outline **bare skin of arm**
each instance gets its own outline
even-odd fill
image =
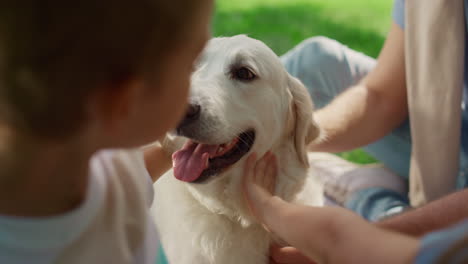
[[[397,127],[408,117],[407,98],[405,79],[404,46],[404,31],[394,23],[392,27],[378,59],[376,67],[357,85],[348,89],[336,98],[328,105],[317,111],[314,115],[317,122],[324,131],[325,138],[309,147],[311,151],[339,152],[349,150],[366,145],[382,137]]]
[[[275,157],[268,153],[257,162],[255,155],[250,156],[245,167],[243,182],[243,191],[252,213],[260,223],[263,223],[266,228],[296,248],[308,258],[320,263],[411,263],[416,255],[419,248],[419,241],[415,238],[376,227],[355,214],[343,208],[333,207],[314,207],[291,204],[284,201],[280,198],[271,194],[274,189],[277,170]]]
[[[468,205],[465,203],[468,198],[468,189],[466,189],[447,196],[424,206],[373,224],[377,227],[397,232],[414,237],[420,237],[430,232],[449,227],[468,217]],[[298,249],[293,247],[283,247],[273,246],[270,254],[275,263],[313,264],[313,262]]]
[[[466,189],[447,196],[424,206],[390,218],[377,223],[376,226],[415,236],[423,236],[429,232],[448,227],[459,222],[463,219],[468,218],[468,204],[465,203],[468,199],[468,189]]]

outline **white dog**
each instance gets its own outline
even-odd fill
[[[313,106],[306,88],[296,79],[289,75],[274,52],[261,42],[244,36],[212,39],[199,59],[192,80],[190,108],[181,124],[177,127],[177,135],[189,138],[182,149],[173,154],[174,169],[165,174],[155,185],[154,216],[169,263],[178,264],[202,264],[206,263],[227,264],[256,264],[268,262],[268,249],[272,239],[268,233],[251,218],[240,189],[244,163],[249,153],[254,151],[260,156],[270,149],[278,158],[279,172],[275,194],[288,201],[296,201],[301,191],[301,203],[312,205],[322,205],[322,187],[308,175],[309,164],[306,149],[306,145],[320,135],[319,130],[312,118]]]

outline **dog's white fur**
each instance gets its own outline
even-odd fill
[[[211,40],[198,62],[196,70],[192,77],[191,100],[202,106],[202,114],[197,135],[203,139],[203,143],[220,144],[228,142],[245,130],[253,128],[256,132],[256,139],[251,151],[255,151],[259,156],[269,150],[276,154],[280,169],[275,194],[288,201],[295,201],[301,191],[301,204],[322,205],[322,192],[320,184],[316,183],[313,177],[308,177],[308,164],[306,145],[319,135],[319,130],[314,123],[312,116],[313,106],[306,89],[299,81],[288,74],[275,54],[261,42],[242,35],[228,38],[216,38]],[[202,184],[190,184],[176,180],[171,171],[164,175],[155,185],[154,216],[166,254],[171,264],[200,264],[205,263],[228,264],[251,264],[267,263],[268,248],[272,238],[259,224],[255,223],[249,213],[240,189],[242,172],[247,154],[242,159],[226,171]],[[258,75],[258,79],[251,82],[244,82],[233,79],[230,75],[231,68],[237,65],[247,66]]]

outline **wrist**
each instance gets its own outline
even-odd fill
[[[291,209],[294,208],[294,205],[286,202],[277,196],[272,196],[267,199],[263,201],[262,212],[259,220],[266,226],[267,226],[270,231],[276,234],[281,236],[284,227],[283,223],[287,223],[288,219],[291,214]]]

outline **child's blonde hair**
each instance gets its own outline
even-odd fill
[[[0,4],[0,119],[25,132],[43,138],[58,138],[69,135],[83,124],[85,103],[91,91],[106,84],[118,81],[130,76],[142,76],[157,73],[158,65],[168,52],[181,42],[185,32],[189,30],[192,17],[203,1],[185,0],[87,0],[68,1],[64,0],[3,0]]]

